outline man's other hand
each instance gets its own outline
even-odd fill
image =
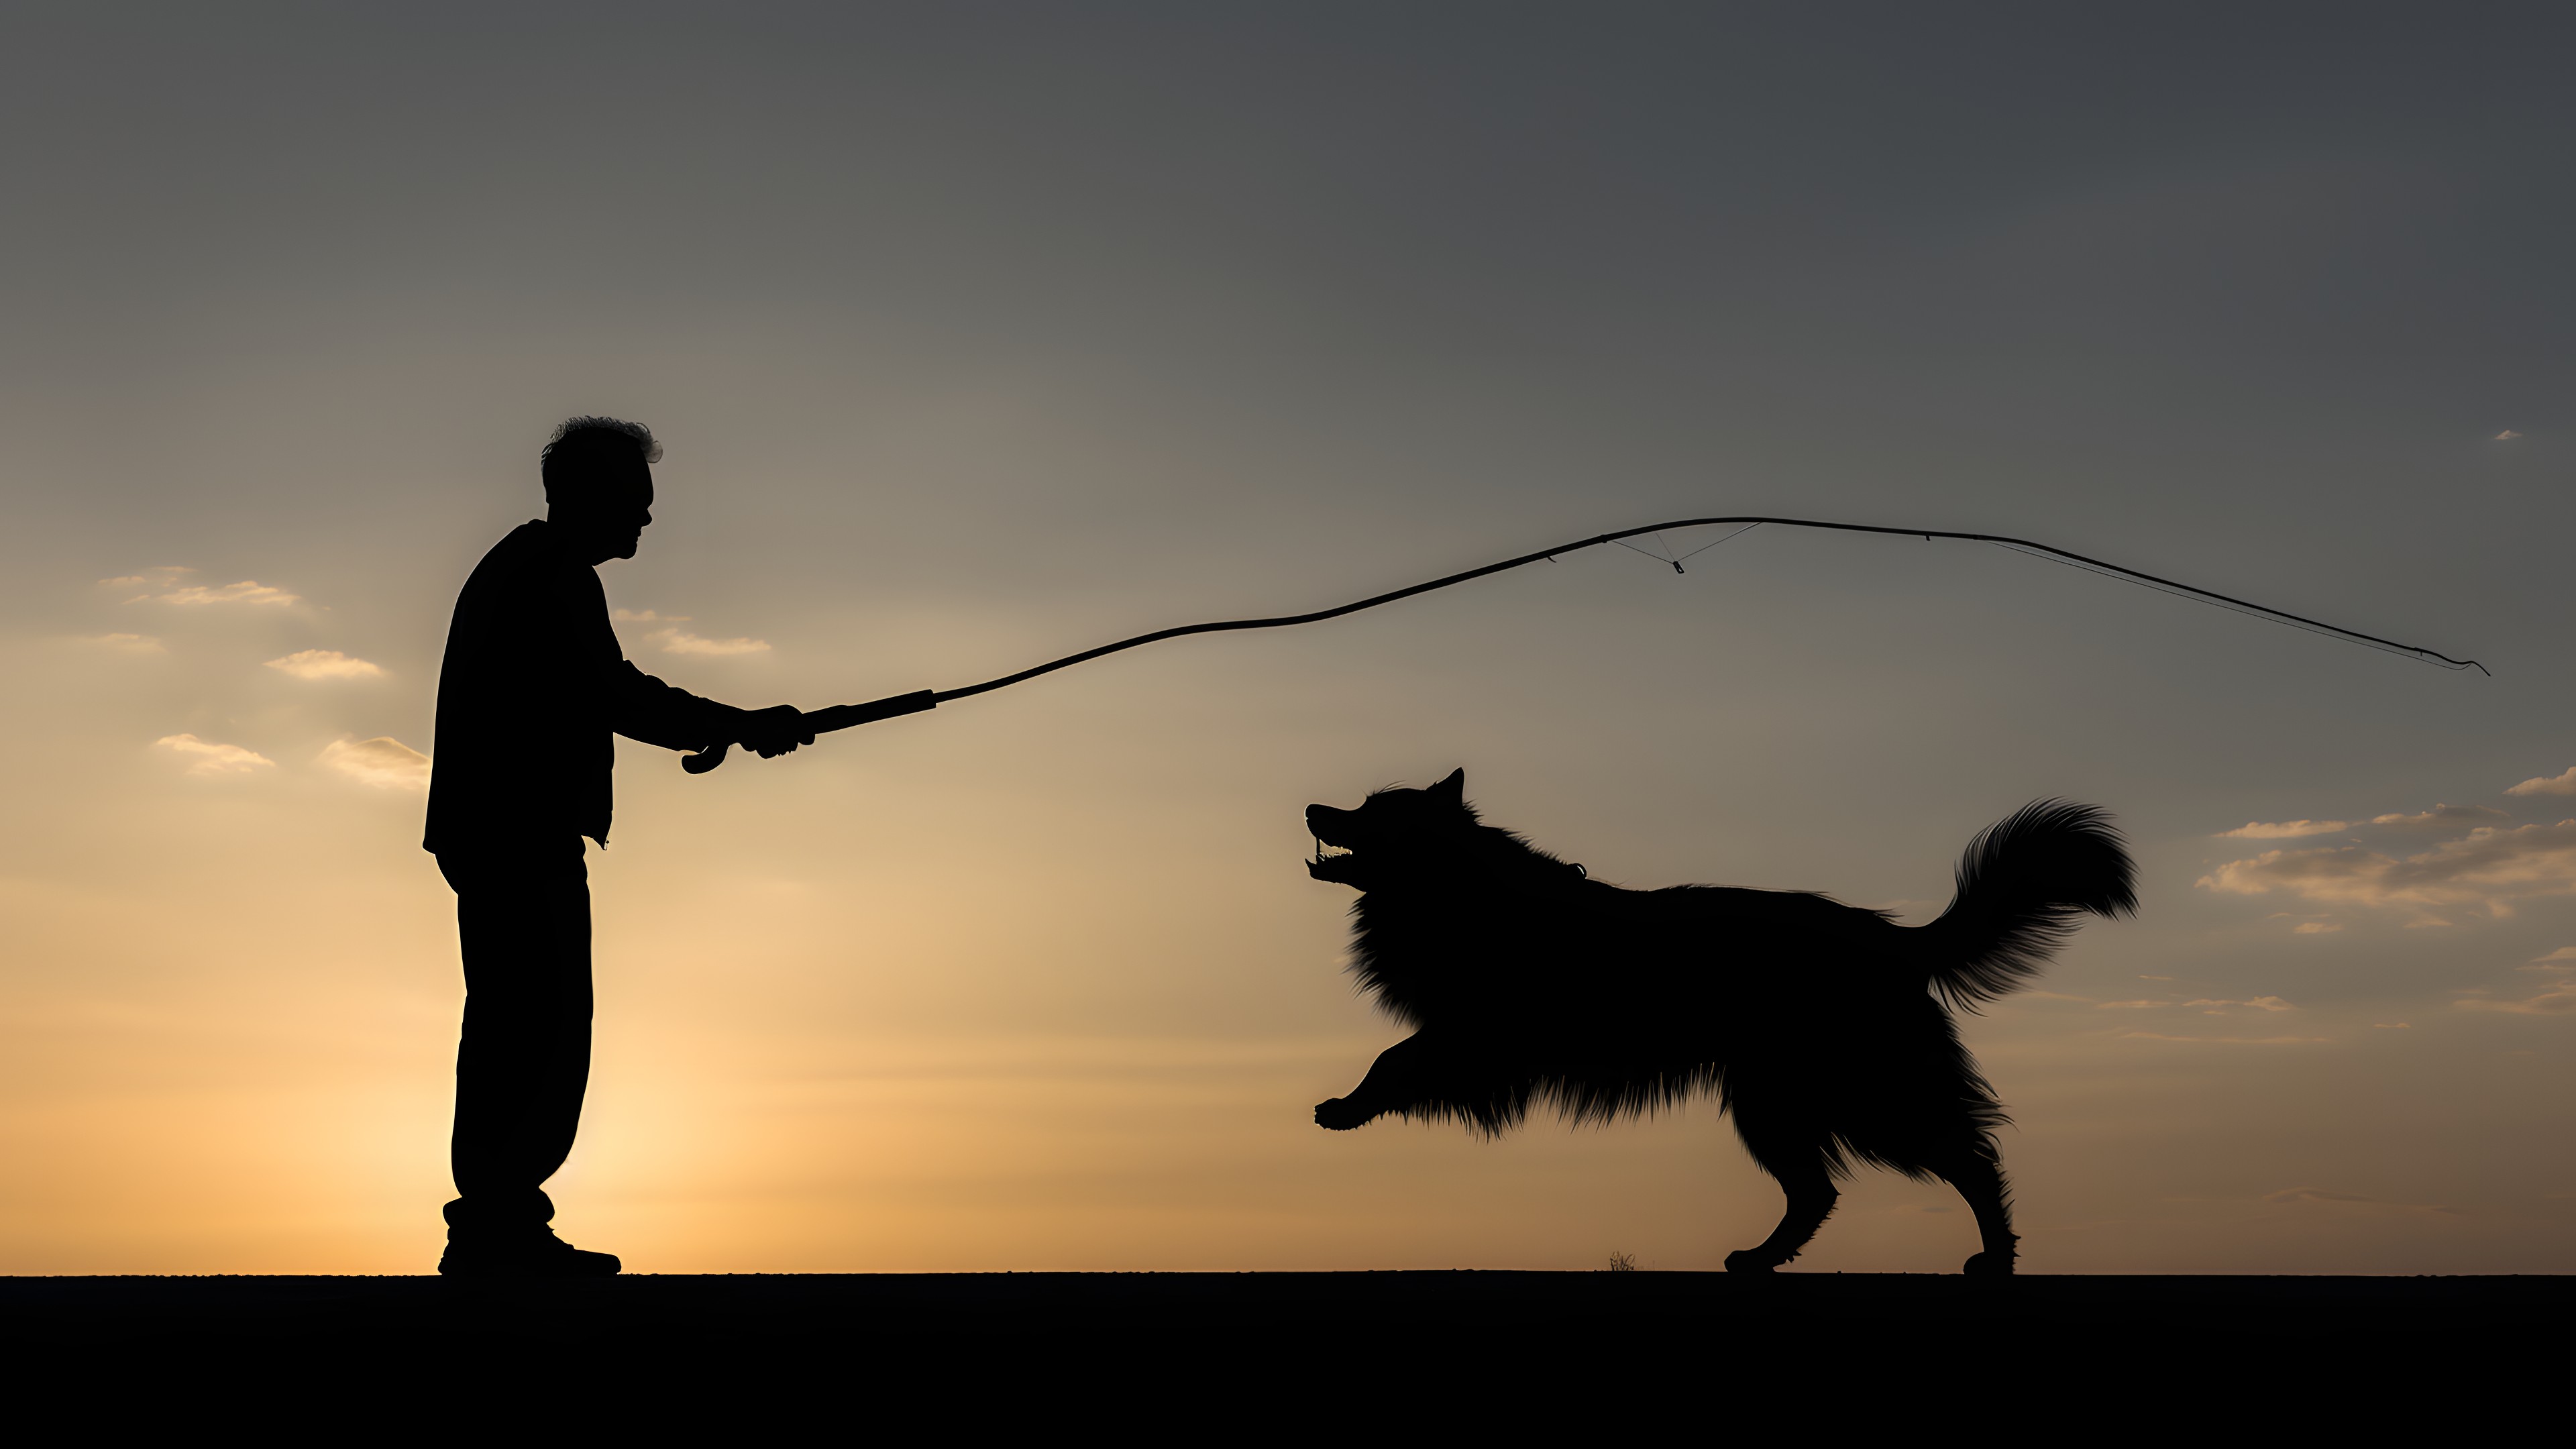
[[[739,743],[766,759],[792,752],[800,746],[814,743],[815,734],[800,710],[793,706],[783,705],[743,713]]]

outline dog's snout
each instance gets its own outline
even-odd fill
[[[1338,824],[1348,817],[1348,812],[1324,804],[1310,804],[1305,811],[1305,820],[1310,833],[1321,839],[1331,841]]]

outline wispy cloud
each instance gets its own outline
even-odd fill
[[[2385,814],[2373,817],[2370,823],[2377,827],[2423,832],[2445,832],[2470,829],[2512,818],[2504,812],[2484,807],[2441,805],[2429,811]]]
[[[2171,999],[2151,999],[2099,1002],[2096,1009],[2115,1010],[2142,1010],[2167,1008],[2196,1009],[2208,1015],[2228,1015],[2231,1008],[2245,1007],[2270,1012],[2295,1010],[2294,1005],[2277,996],[2267,995],[2244,1000],[2202,998],[2183,1001]]]
[[[2504,793],[2510,796],[2576,795],[2576,765],[2555,777],[2535,777],[2508,788]]]
[[[2351,828],[2351,822],[2302,820],[2281,822],[2249,822],[2244,826],[2218,833],[2214,838],[2267,839],[2295,838],[2340,832]]]
[[[658,642],[662,652],[678,655],[738,655],[770,651],[771,646],[765,641],[751,638],[712,639],[704,637],[676,628],[667,628],[646,636]]]
[[[2523,434],[2518,431],[2509,428],[2500,431],[2490,440],[2497,441],[2508,441],[2521,438]]]
[[[2260,1201],[2271,1205],[2316,1204],[2345,1205],[2408,1213],[2426,1213],[2458,1216],[2458,1209],[2440,1205],[2395,1202],[2356,1194],[2331,1192],[2313,1187],[2300,1187],[2267,1194]]]
[[[2324,920],[2304,921],[2293,927],[2293,934],[2322,934],[2338,932],[2344,929],[2342,923]]]
[[[158,595],[159,599],[186,606],[199,606],[225,604],[284,605],[298,603],[300,596],[278,588],[245,580],[217,587],[186,585]]]
[[[2454,1001],[2454,1007],[2461,1010],[2542,1016],[2576,1015],[2576,947],[2561,947],[2517,968],[2521,972],[2544,977],[2538,993],[2518,1000],[2497,1000],[2488,995],[2489,987],[2462,988],[2468,994]]]
[[[2477,906],[2500,918],[2511,914],[2515,900],[2576,894],[2576,820],[2508,829],[2481,827],[2417,854],[2400,857],[2355,847],[2269,851],[2250,859],[2227,863],[2201,878],[2199,886],[2223,893],[2251,895],[2284,892],[2318,903],[2375,908],[2398,906],[2416,907],[2424,924],[2439,922],[2430,912],[2440,907]]]
[[[156,566],[131,575],[119,576],[98,580],[101,586],[119,588],[171,588],[181,583],[197,570],[183,566]]]
[[[2198,1008],[2208,1010],[2210,1014],[2224,1014],[2224,1008],[2244,1007],[2273,1012],[2296,1010],[2296,1006],[2277,996],[2267,995],[2245,1000],[2198,999],[2182,1003],[2187,1008]]]
[[[119,653],[135,655],[164,655],[167,651],[162,641],[156,637],[120,632],[80,638],[75,642]]]
[[[161,737],[155,744],[191,761],[187,772],[192,775],[213,777],[246,774],[274,766],[274,761],[244,747],[202,740],[191,732]]]
[[[136,574],[100,580],[103,586],[144,589],[126,602],[155,599],[185,606],[227,605],[280,606],[298,603],[300,595],[248,579],[216,587],[189,581],[197,571],[184,566],[161,566]]]
[[[429,782],[430,758],[389,736],[362,740],[338,740],[325,747],[320,757],[321,764],[355,780],[377,788],[410,791],[425,790]]]
[[[617,622],[651,623],[656,622],[668,624],[690,621],[691,616],[664,615],[650,609],[632,610],[618,608],[611,610],[611,619]]]
[[[2227,1036],[2196,1036],[2174,1035],[2141,1031],[2120,1033],[2122,1039],[2158,1041],[2162,1042],[2249,1045],[2326,1044],[2332,1040],[2324,1037],[2296,1036],[2243,1037]]]
[[[2521,1000],[2500,1000],[2485,998],[2462,998],[2454,1001],[2454,1007],[2463,1010],[2512,1014],[2557,1016],[2576,1014],[2576,980],[2565,980],[2551,984],[2535,995]]]
[[[308,649],[265,662],[265,666],[305,680],[344,679],[370,679],[384,677],[385,671],[374,663],[333,650]]]

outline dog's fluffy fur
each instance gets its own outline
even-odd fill
[[[1766,1271],[1795,1258],[1830,1212],[1854,1161],[1952,1183],[1974,1211],[1983,1244],[1967,1272],[2011,1273],[2016,1243],[1993,1131],[2008,1120],[1953,1026],[1952,1011],[1998,997],[2030,981],[2087,911],[2111,917],[2135,910],[2132,862],[2102,810],[2055,800],[2033,803],[1975,837],[1958,868],[1956,899],[1939,919],[1915,929],[1814,893],[1696,886],[1640,891],[1611,886],[1479,818],[1464,798],[1463,770],[1427,790],[1383,789],[1352,810],[1312,805],[1306,819],[1319,844],[1311,875],[1358,889],[1352,968],[1365,990],[1416,1034],[1382,1054],[1354,1091],[1316,1107],[1318,1125],[1347,1131],[1383,1115],[1460,1120],[1490,1135],[1516,1124],[1540,1101],[1579,1121],[1606,1121],[1714,1092],[1756,1161],[1784,1187],[1788,1211],[1767,1242],[1728,1256],[1729,1270]]]

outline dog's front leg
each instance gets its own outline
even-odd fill
[[[1351,1130],[1387,1113],[1404,1109],[1419,1098],[1419,1086],[1432,1049],[1425,1044],[1423,1035],[1418,1033],[1381,1053],[1363,1079],[1349,1094],[1320,1103],[1314,1110],[1316,1124],[1329,1130]]]

